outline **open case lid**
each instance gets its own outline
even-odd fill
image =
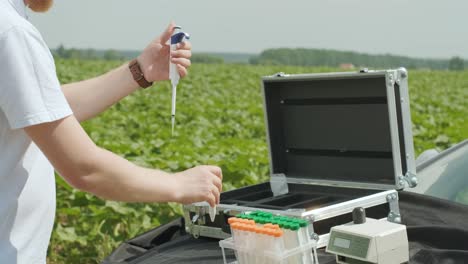
[[[407,184],[411,187],[417,185],[407,84],[407,72],[403,67],[398,70],[316,74],[288,75],[281,73],[263,78],[264,102],[270,152],[272,178],[276,175],[284,175],[289,183],[317,184],[376,189],[403,189]]]

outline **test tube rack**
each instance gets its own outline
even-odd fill
[[[232,236],[219,242],[222,251],[224,263],[228,264],[226,258],[225,249],[234,250],[237,261],[229,264],[237,263],[240,264],[260,263],[297,264],[318,264],[316,249],[317,247],[316,240],[311,239],[308,230],[308,222],[302,219],[280,216],[275,216],[271,213],[259,211],[238,215],[228,219]]]

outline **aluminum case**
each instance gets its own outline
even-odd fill
[[[268,211],[276,214],[303,218],[311,221],[310,230],[320,247],[326,245],[330,228],[351,221],[351,210],[357,207],[364,207],[371,218],[386,218],[393,222],[401,222],[398,204],[398,190],[416,186],[417,182],[412,136],[408,89],[408,72],[403,68],[392,70],[288,75],[280,73],[262,78],[262,89],[264,97],[265,117],[270,158],[270,181],[222,193],[215,221],[209,220],[207,203],[199,203],[184,206],[185,229],[195,237],[202,236],[222,239],[230,236],[227,218],[241,212],[259,210]]]

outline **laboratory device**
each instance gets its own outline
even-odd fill
[[[172,89],[171,112],[171,126],[172,124],[171,130],[172,136],[174,132],[175,119],[176,109],[176,102],[177,86],[179,82],[180,78],[179,72],[178,72],[176,64],[172,63],[171,58],[169,62],[170,63],[169,68],[169,75],[171,83]],[[190,38],[189,34],[185,33],[181,31],[181,27],[175,25],[174,31],[171,37],[170,42],[170,49],[173,51],[177,49],[177,45],[185,40]]]
[[[353,215],[353,222],[331,228],[330,237],[326,250],[329,253],[335,254],[337,263],[344,264],[362,263],[389,264],[396,264],[407,263],[409,260],[409,247],[406,229],[405,225],[398,224],[389,222],[385,220],[378,220],[366,217],[364,208],[354,208]]]

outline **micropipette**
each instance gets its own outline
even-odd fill
[[[169,72],[169,76],[171,81],[172,87],[172,101],[171,110],[172,136],[174,132],[176,105],[176,99],[177,85],[179,81],[180,77],[177,69],[177,65],[173,63],[172,64],[171,58],[172,60],[172,55],[170,58]],[[171,37],[170,43],[171,43],[170,47],[172,51],[177,49],[177,44],[182,42],[186,39],[190,38],[189,34],[185,33],[181,31],[181,27],[175,25],[174,30],[174,31]]]

